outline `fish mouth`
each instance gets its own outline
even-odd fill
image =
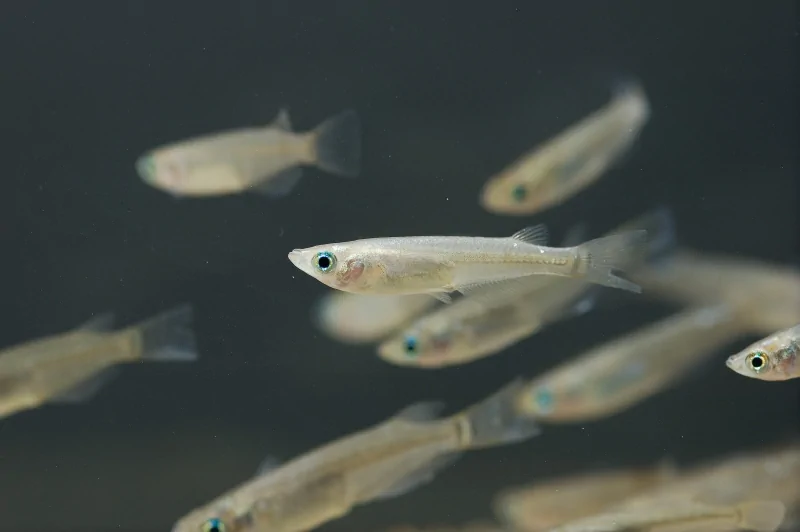
[[[144,181],[151,183],[155,181],[155,163],[152,156],[145,155],[138,158],[135,164],[137,172]]]
[[[288,254],[288,259],[297,267],[301,269],[300,267],[300,263],[302,256],[301,250],[295,249]]]
[[[735,364],[734,357],[729,357],[726,361],[725,363],[728,368],[733,369]]]

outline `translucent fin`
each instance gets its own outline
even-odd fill
[[[543,246],[547,244],[549,236],[547,228],[543,223],[535,226],[530,226],[522,229],[513,234],[510,238],[531,244]]]
[[[278,129],[289,132],[292,131],[292,126],[289,114],[288,109],[283,106],[278,112],[276,116],[273,120],[268,126],[270,128]]]
[[[587,242],[578,247],[586,263],[585,280],[602,285],[640,293],[641,287],[632,282],[615,275],[613,271],[627,269],[634,262],[636,257],[642,255],[642,248],[647,245],[647,230],[638,230],[614,234]]]
[[[395,418],[418,423],[430,421],[438,418],[445,406],[443,402],[421,402],[410,405],[396,414]]]
[[[680,472],[675,460],[670,457],[665,457],[658,461],[655,468],[658,481],[658,484],[671,482],[679,476]]]
[[[640,247],[640,255],[633,257],[633,262],[637,266],[662,260],[666,258],[675,250],[677,240],[674,215],[670,208],[663,206],[646,213],[624,224],[613,231],[613,234],[636,230],[647,230],[647,245]]]
[[[565,235],[561,243],[561,247],[574,247],[579,245],[586,240],[587,226],[585,223],[579,223],[570,228]]]
[[[374,500],[390,499],[407,493],[433,480],[438,472],[453,463],[460,457],[462,453],[450,453],[445,455],[437,457],[422,468],[412,471],[375,497]]]
[[[197,359],[195,340],[191,327],[193,313],[191,305],[182,305],[159,315],[144,322],[136,327],[141,335],[141,350],[140,357],[146,360],[169,361],[193,361]]]
[[[452,297],[448,294],[450,293],[442,292],[431,292],[430,295],[438,300],[443,303],[447,304],[451,304],[452,302]]]
[[[272,456],[269,456],[260,463],[256,471],[256,477],[266,475],[276,470],[281,467],[281,462],[276,458]]]
[[[744,529],[759,532],[773,532],[779,529],[785,517],[786,512],[786,508],[783,502],[779,501],[755,501],[740,504],[736,507],[740,516],[739,526]]]
[[[315,139],[316,164],[323,170],[339,175],[349,177],[355,177],[360,173],[361,155],[361,131],[359,118],[355,111],[347,110],[321,123],[313,132]]]
[[[464,413],[468,419],[471,432],[467,444],[467,448],[475,448],[493,446],[519,442],[530,438],[540,433],[538,426],[533,420],[521,416],[516,409],[516,404],[519,394],[523,393],[525,384],[524,379],[517,379],[483,401],[469,408]]]
[[[100,372],[82,381],[72,388],[50,399],[51,403],[81,403],[87,401],[92,398],[109,382],[117,376],[121,372],[121,368],[115,367],[111,367],[100,371]]]
[[[503,280],[495,280],[482,283],[474,283],[458,287],[458,291],[472,300],[478,303],[486,305],[495,302],[503,303],[501,302],[517,299],[524,294],[530,294],[553,283],[555,279],[551,276],[537,275],[531,275],[523,277]]]
[[[90,332],[107,332],[113,329],[115,319],[113,313],[103,313],[95,316],[80,326],[78,330]]]
[[[250,191],[272,197],[283,197],[290,193],[302,177],[302,167],[293,167],[267,178],[251,187]]]

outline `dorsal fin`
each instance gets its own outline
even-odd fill
[[[107,332],[113,329],[114,323],[114,314],[108,312],[96,315],[78,327],[78,330],[89,332]]]
[[[534,245],[546,245],[548,240],[548,230],[544,224],[540,224],[535,226],[530,226],[522,229],[513,234],[510,238]]]
[[[269,127],[279,129],[286,131],[292,131],[292,126],[289,114],[288,109],[283,106],[278,112],[276,116],[273,120],[269,125]]]
[[[413,422],[424,422],[431,421],[438,418],[439,414],[444,410],[444,402],[431,401],[429,402],[419,402],[406,407],[396,414],[395,418]]]
[[[281,466],[281,462],[277,458],[273,456],[267,456],[259,465],[256,471],[256,477],[266,475],[277,469]]]

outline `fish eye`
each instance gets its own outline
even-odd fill
[[[316,254],[313,260],[313,264],[315,268],[319,271],[323,273],[327,273],[334,269],[337,261],[335,255],[332,253],[327,251],[323,251]]]
[[[512,199],[517,202],[521,202],[525,200],[527,196],[527,189],[524,184],[519,184],[514,186],[511,192]]]
[[[545,388],[535,390],[533,399],[536,405],[542,413],[548,413],[552,411],[555,400],[553,394],[549,390]]]
[[[403,346],[406,353],[409,357],[416,356],[418,347],[418,343],[416,337],[412,336],[407,336],[404,340]]]
[[[211,518],[204,522],[200,530],[203,532],[226,532],[226,526],[220,519],[216,518]]]
[[[764,371],[768,368],[769,364],[769,359],[765,352],[759,351],[751,353],[747,356],[747,362],[750,368],[756,373],[760,373]]]

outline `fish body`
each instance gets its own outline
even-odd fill
[[[136,163],[137,170],[143,180],[149,184],[177,196],[213,196],[239,193],[250,190],[273,196],[282,196],[289,193],[301,177],[301,165],[315,165],[329,172],[346,176],[357,176],[360,163],[360,127],[357,116],[353,111],[346,111],[324,122],[313,131],[302,133],[292,132],[287,111],[282,110],[272,124],[259,128],[247,128],[206,135],[156,148],[140,157]]]
[[[705,360],[711,352],[741,335],[743,327],[737,316],[724,305],[714,305],[705,307],[691,308],[594,348],[580,356],[532,380],[519,397],[518,407],[527,415],[552,423],[569,423],[599,419],[617,413],[662,390],[680,376]]]
[[[507,215],[531,215],[561,203],[595,182],[633,143],[649,117],[650,111],[649,104],[642,88],[637,84],[629,84],[622,87],[607,105],[566,130],[551,140],[535,148],[488,181],[481,192],[480,204],[490,212]]]
[[[521,383],[515,382],[467,410],[444,419],[433,419],[435,408],[430,404],[413,405],[382,424],[335,441],[264,474],[185,516],[173,527],[173,532],[195,532],[208,523],[216,524],[222,532],[254,532],[262,530],[273,532],[298,532],[312,529],[328,521],[346,515],[354,506],[378,499],[398,496],[432,479],[436,471],[452,462],[462,451],[524,440],[539,432],[535,425],[515,415],[511,401]]]
[[[612,273],[625,263],[646,241],[647,231],[632,231],[590,241],[575,247],[557,248],[540,245],[547,237],[541,225],[524,229],[507,238],[463,237],[443,236],[376,238],[297,249],[288,254],[290,261],[297,267],[329,287],[348,292],[364,294],[428,294],[449,302],[448,293],[458,291],[467,294],[488,284],[534,275],[549,275],[573,278],[638,292],[639,287]]]
[[[9,348],[0,352],[0,418],[20,411],[35,408],[48,402],[79,402],[90,398],[110,375],[109,370],[118,364],[144,360],[167,361],[193,361],[196,357],[193,336],[189,327],[192,315],[190,307],[184,306],[162,314],[141,324],[116,331],[109,331],[111,315],[102,315],[76,330],[44,338]]]
[[[782,381],[795,378],[800,378],[800,324],[779,332],[752,344],[745,349],[727,359],[726,364],[732,370],[744,376],[766,381]]]

